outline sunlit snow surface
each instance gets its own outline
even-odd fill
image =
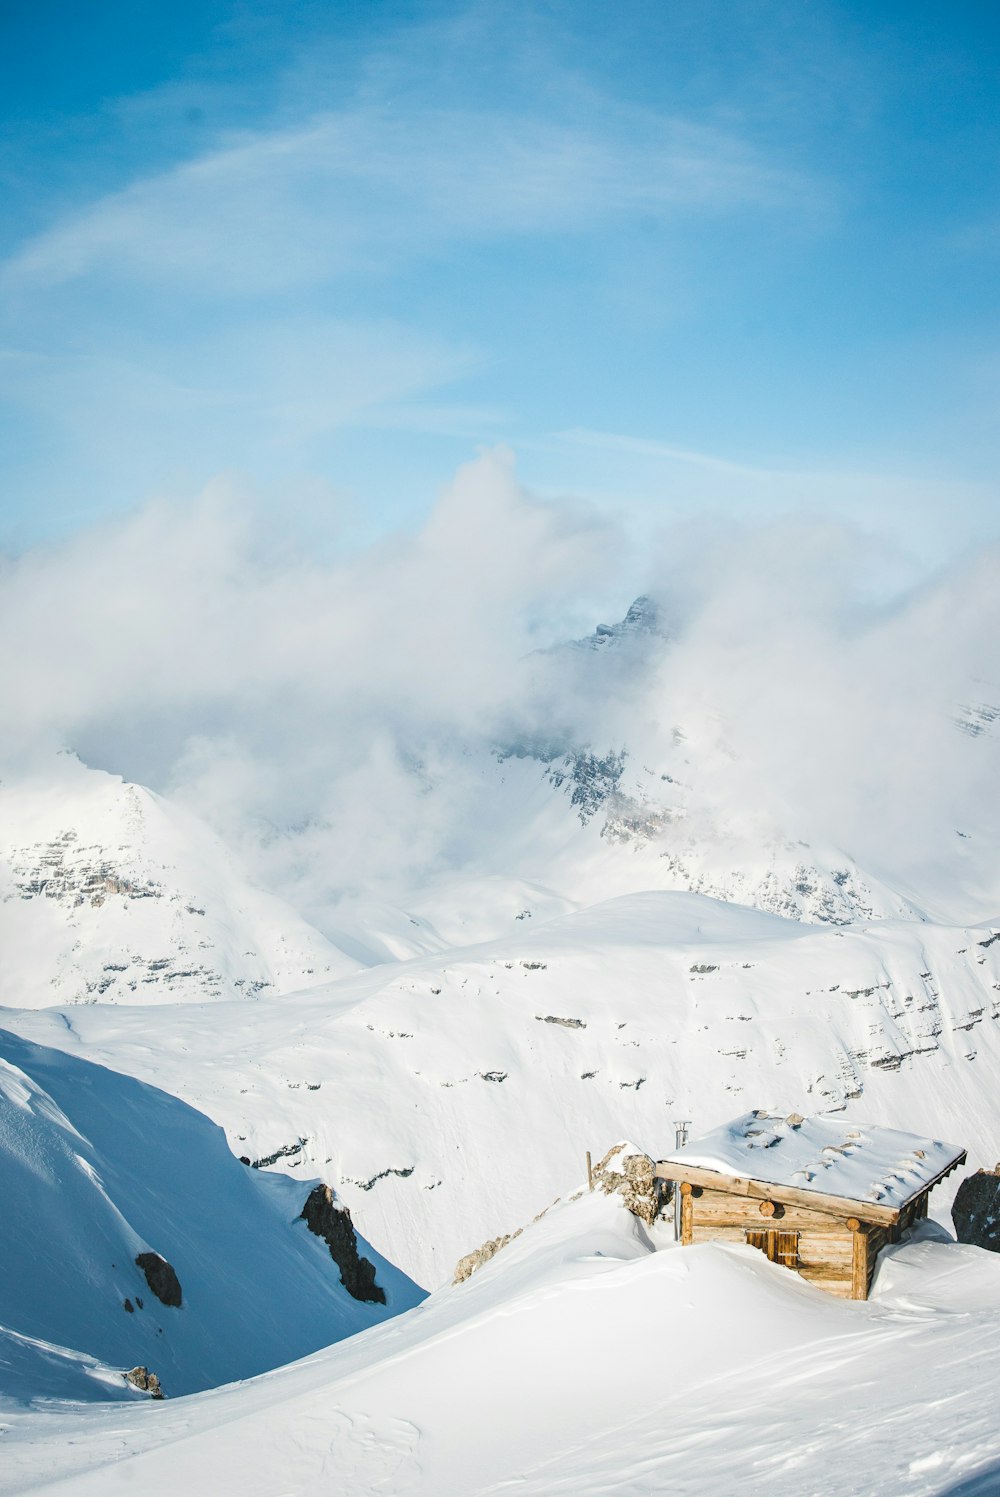
[[[464,1285],[439,1291],[415,1311],[256,1381],[158,1405],[4,1410],[0,1492],[40,1491],[94,1497],[125,1487],[158,1497],[184,1492],[254,1497],[302,1497],[317,1491],[445,1497],[680,1493],[728,1497],[737,1491],[792,1497],[869,1493],[986,1495],[1000,1483],[1000,1431],[994,1405],[1000,1366],[1000,1259],[935,1239],[935,1228],[884,1258],[871,1303],[834,1301],[748,1248],[707,1246],[684,1250],[649,1236],[625,1210],[604,1197],[583,1195],[554,1209]]]
[[[859,1119],[968,1147],[970,1168],[1000,1159],[1000,1025],[1000,946],[992,930],[885,921],[843,928],[804,925],[697,895],[659,892],[626,896],[484,943],[383,966],[304,992],[266,1001],[137,1009],[103,1006],[6,1014],[4,1024],[29,1038],[97,1061],[171,1091],[225,1126],[232,1152],[260,1160],[290,1147],[274,1166],[295,1175],[320,1175],[341,1192],[366,1239],[427,1289],[449,1281],[457,1259],[490,1237],[514,1231],[582,1174],[585,1150],[598,1156],[623,1136],[660,1158],[674,1146],[674,1118],[688,1119],[695,1136],[756,1108]],[[934,1193],[935,1209],[945,1209],[956,1176]]]

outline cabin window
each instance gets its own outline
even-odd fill
[[[799,1267],[799,1256],[798,1252],[799,1236],[798,1232],[769,1228],[771,1229],[746,1229],[746,1243],[764,1252],[770,1261],[795,1269]]]

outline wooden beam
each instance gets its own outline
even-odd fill
[[[654,1172],[656,1177],[708,1188],[755,1199],[773,1200],[782,1204],[843,1215],[858,1215],[867,1220],[894,1225],[900,1212],[896,1209],[808,1190],[728,1175],[702,1167],[667,1161],[656,1164]]]
[[[784,1204],[836,1214],[859,1216],[861,1220],[886,1225],[895,1225],[906,1206],[918,1200],[966,1160],[966,1150],[959,1155],[896,1208],[840,1196],[726,1174],[703,1167],[670,1160],[657,1162],[653,1171],[656,1177],[757,1199],[769,1199]]]
[[[747,1226],[760,1225],[760,1200],[706,1188],[700,1187],[694,1203],[696,1218],[699,1224],[733,1222],[742,1222]],[[817,1231],[821,1233],[846,1229],[847,1216],[820,1209],[824,1200],[820,1199],[808,1209],[790,1205],[781,1207],[784,1223],[789,1229]]]

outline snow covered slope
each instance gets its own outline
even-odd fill
[[[583,1169],[583,1158],[627,1135],[656,1156],[672,1147],[674,1117],[690,1119],[698,1133],[758,1106],[806,1114],[839,1109],[848,1117],[945,1139],[970,1150],[969,1168],[1000,1158],[1000,926],[957,928],[900,920],[847,928],[802,924],[691,894],[649,893],[624,897],[538,925],[524,920],[504,939],[377,968],[307,992],[257,1004],[7,1013],[4,1023],[21,1033],[165,1086],[224,1124],[234,1153],[268,1159],[292,1173],[319,1174],[342,1194],[365,1236],[425,1287],[448,1282],[457,1259],[484,1240],[522,1225]]]
[[[137,1401],[149,1397],[148,1392],[140,1390],[125,1378],[126,1367],[110,1365],[84,1353],[48,1342],[42,1338],[22,1335],[0,1324],[0,1408],[12,1404],[39,1404],[55,1399],[77,1403]]]
[[[650,889],[697,892],[809,923],[845,924],[884,918],[963,923],[991,919],[1000,908],[996,783],[1000,773],[1000,709],[963,707],[953,691],[985,691],[985,683],[950,681],[946,696],[928,683],[888,680],[866,685],[864,648],[825,698],[804,643],[785,642],[803,676],[798,693],[784,685],[780,627],[775,681],[739,637],[738,620],[704,648],[668,638],[652,601],[638,598],[620,624],[601,626],[595,635],[528,657],[525,707],[493,735],[401,744],[388,813],[373,799],[363,841],[368,896],[415,917],[415,926],[398,919],[380,952],[393,957],[417,955],[441,939],[458,945],[504,935],[518,922]],[[339,859],[336,816],[304,833],[286,828],[287,853],[307,842],[314,879],[300,897],[315,901],[317,885],[325,888],[327,909],[310,902],[311,919],[332,934],[356,905],[351,869]],[[391,867],[379,862],[377,830],[392,848]],[[339,801],[339,814],[353,822],[353,807]]]
[[[30,1006],[58,1003],[157,1003],[245,997],[280,992],[356,970],[360,964],[332,945],[279,900],[246,882],[219,841],[193,818],[148,790],[83,766],[72,755],[59,755],[31,777],[6,776],[0,787],[0,993],[6,1003]]]
[[[760,813],[731,819],[704,805],[690,748],[682,745],[652,768],[635,760],[626,749],[599,754],[576,749],[547,758],[523,748],[482,757],[464,789],[462,820],[465,828],[462,866],[397,894],[398,902],[442,932],[464,930],[466,940],[494,936],[514,928],[514,921],[544,917],[561,904],[563,908],[590,905],[620,894],[657,890],[698,893],[809,923],[844,924],[859,920],[928,918],[916,899],[896,888],[891,878],[863,869],[841,847],[807,844]],[[986,915],[994,908],[977,897],[971,908]]]
[[[440,889],[421,879],[418,911],[440,930],[454,917],[449,895],[461,883],[468,906],[481,884],[491,907],[491,881],[527,878],[555,897],[580,905],[650,888],[698,892],[807,922],[846,923],[877,918],[931,919],[951,923],[989,919],[1000,907],[996,806],[992,788],[1000,771],[1000,709],[938,701],[928,689],[897,703],[895,693],[910,689],[891,678],[883,684],[884,709],[863,683],[864,651],[830,701],[810,678],[807,646],[776,642],[778,679],[768,680],[767,667],[740,638],[738,620],[701,646],[670,638],[655,601],[640,597],[619,624],[600,626],[595,634],[532,657],[535,726],[493,747],[466,745],[460,756],[426,753],[417,767],[431,820],[452,803],[454,823]],[[805,668],[800,701],[779,679],[789,653]],[[916,758],[896,739],[906,718],[927,741]],[[526,907],[510,898],[507,922]],[[397,896],[410,909],[412,893]]]
[[[437,1293],[413,1312],[270,1376],[175,1403],[129,1408],[60,1408],[47,1413],[6,1410],[0,1491],[102,1497],[116,1479],[151,1497],[208,1491],[221,1497],[303,1497],[322,1489],[362,1496],[481,1497],[516,1492],[527,1497],[659,1497],[664,1492],[693,1497],[808,1497],[905,1492],[910,1497],[983,1497],[995,1491],[1000,1458],[994,1391],[1000,1372],[1000,1259],[924,1235],[884,1258],[871,1303],[835,1301],[749,1248],[711,1245],[680,1250],[649,1234],[614,1200],[587,1195],[557,1206],[466,1283]]]
[[[414,1302],[420,1296],[402,1275],[378,1258],[376,1265],[387,1308],[350,1298],[324,1243],[299,1220],[309,1184],[250,1170],[233,1158],[219,1129],[177,1099],[138,1081],[0,1032],[0,1393],[10,1396],[108,1397],[107,1373],[89,1363],[91,1357],[122,1371],[142,1363],[156,1371],[169,1394],[183,1393],[264,1371],[354,1332]],[[165,1260],[177,1276],[174,1284],[157,1260]]]

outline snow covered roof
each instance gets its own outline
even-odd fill
[[[898,1130],[853,1123],[843,1117],[784,1115],[757,1110],[709,1132],[661,1161],[662,1165],[704,1169],[781,1188],[801,1190],[858,1203],[858,1207],[897,1212],[966,1157],[963,1148]],[[670,1169],[668,1175],[683,1178],[679,1170]]]

